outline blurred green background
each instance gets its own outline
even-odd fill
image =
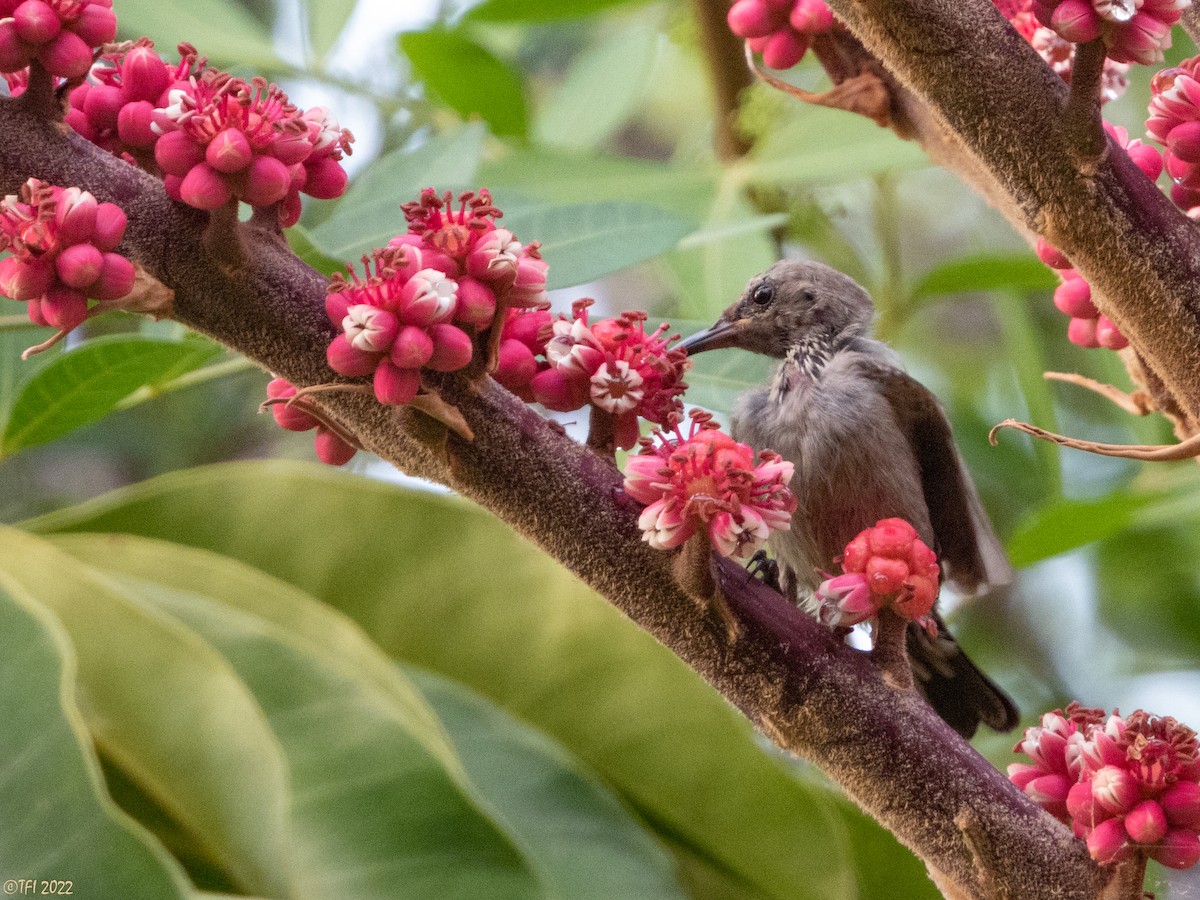
[[[44,338],[8,306],[0,330],[0,656],[0,878],[73,879],[76,897],[499,898],[916,898],[937,896],[919,864],[803,763],[783,756],[663,648],[489,516],[360,455],[342,472],[316,466],[309,436],[283,432],[257,410],[268,377],[239,357],[171,324],[102,316],[55,350],[22,364],[20,350]],[[1027,722],[1071,700],[1128,711],[1141,707],[1200,724],[1199,481],[1194,463],[1143,465],[1070,453],[1008,433],[991,448],[987,429],[1008,416],[1104,442],[1171,442],[1161,419],[1134,420],[1087,391],[1042,380],[1048,369],[1130,386],[1116,354],[1072,347],[1050,298],[1056,280],[994,211],[910,144],[850,114],[804,105],[758,85],[748,91],[740,122],[751,150],[735,162],[713,156],[713,104],[689,3],[490,0],[474,5],[305,0],[116,0],[123,37],[152,36],[165,56],[184,38],[222,67],[279,81],[299,106],[327,105],[357,136],[352,190],[340,201],[312,203],[290,236],[299,255],[328,273],[404,228],[398,206],[422,189],[490,189],[519,239],[542,241],[557,312],[585,294],[606,310],[641,308],[687,332],[714,319],[750,278],[784,253],[824,259],[860,280],[877,299],[879,332],[944,403],[986,506],[1020,573],[1016,585],[956,609],[949,620],[973,657],[1017,698]],[[687,401],[721,412],[769,371],[763,361],[728,352],[699,357]],[[1128,93],[1105,116],[1141,135],[1150,71],[1133,71]],[[981,735],[974,743],[999,766],[1012,762],[1013,735]],[[1149,888],[1185,896],[1189,877],[1153,870]],[[818,90],[824,76],[807,60],[789,77]],[[1171,60],[1195,53],[1181,33]]]

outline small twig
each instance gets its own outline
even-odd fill
[[[1075,46],[1075,57],[1071,72],[1070,91],[1064,112],[1064,126],[1068,135],[1067,146],[1079,170],[1085,175],[1093,175],[1107,153],[1108,142],[1101,120],[1101,90],[1106,48],[1101,38]]]
[[[1043,373],[1044,379],[1077,385],[1091,391],[1107,399],[1124,411],[1134,416],[1145,416],[1156,410],[1147,392],[1139,391],[1130,394],[1110,384],[1105,384],[1079,374],[1048,371]]]
[[[915,684],[907,653],[907,635],[908,621],[886,606],[879,611],[874,636],[875,640],[871,655],[877,666],[883,671],[885,679],[892,687],[902,691],[915,691]]]
[[[821,93],[810,92],[780,79],[759,67],[747,42],[745,49],[747,64],[756,77],[765,83],[806,103],[852,112],[868,117],[882,127],[889,127],[892,121],[889,91],[878,75],[869,71],[864,71],[841,82],[828,91]]]
[[[232,277],[245,268],[247,261],[247,254],[241,238],[241,225],[238,218],[238,200],[234,197],[222,206],[211,211],[209,221],[203,237],[204,244],[226,275]]]
[[[616,432],[615,426],[616,416],[595,406],[590,409],[589,427],[586,444],[615,466]]]
[[[1200,456],[1200,433],[1178,444],[1170,445],[1130,445],[1098,443],[1064,436],[1012,419],[1007,419],[992,428],[989,434],[989,441],[994,447],[997,443],[996,433],[1003,428],[1013,428],[1039,439],[1053,442],[1065,447],[1104,456],[1149,461],[1180,461]]]
[[[1138,852],[1130,858],[1117,865],[1111,879],[1102,892],[1100,900],[1144,900],[1144,886],[1147,858],[1144,853]]]
[[[54,91],[53,78],[38,60],[34,59],[31,63],[29,80],[25,90],[17,100],[20,105],[34,114],[57,121],[62,119],[63,112]]]
[[[295,406],[314,419],[323,427],[357,450],[365,450],[361,443],[355,435],[339,423],[326,415],[322,410],[306,400],[298,401],[298,395],[290,397],[271,398],[260,404],[259,409],[260,413],[272,406],[282,404],[286,406]]]
[[[46,340],[40,343],[27,348],[21,353],[21,359],[24,361],[51,348],[63,340],[70,332],[70,330],[64,329],[59,329],[56,333]]]

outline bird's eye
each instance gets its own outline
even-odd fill
[[[764,281],[755,287],[752,292],[751,297],[752,301],[759,305],[765,305],[771,302],[774,296],[775,290],[773,283],[769,281]]]

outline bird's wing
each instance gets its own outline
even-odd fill
[[[1003,584],[1012,580],[1013,573],[980,502],[972,480],[955,446],[950,426],[936,397],[922,385],[901,370],[890,365],[863,361],[865,373],[878,382],[882,393],[891,406],[901,429],[908,439],[919,465],[923,491],[938,547],[934,548],[943,562],[947,579],[968,593],[977,593],[986,586]]]

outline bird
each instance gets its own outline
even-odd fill
[[[680,342],[689,355],[722,348],[738,348],[781,360],[769,382],[740,396],[731,416],[732,437],[759,450],[771,449],[794,464],[792,488],[799,502],[789,530],[774,533],[767,542],[778,566],[781,589],[797,603],[810,603],[823,574],[859,532],[890,516],[906,519],[940,559],[943,580],[969,596],[1011,580],[1013,574],[953,440],[951,427],[935,395],[905,372],[896,352],[870,334],[875,311],[870,295],[854,279],[818,261],[781,260],[750,280],[741,296],[709,327]],[[959,733],[970,738],[981,722],[998,731],[1010,731],[1020,720],[1015,703],[968,658],[935,612],[938,634],[931,637],[923,627],[910,623],[906,637],[915,683],[932,707]]]

